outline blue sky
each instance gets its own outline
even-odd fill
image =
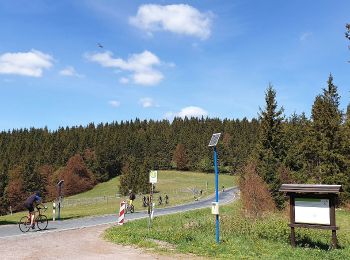
[[[13,1],[0,1],[0,130],[46,126],[53,130],[61,126],[85,125],[91,122],[95,123],[128,120],[138,118],[159,120],[176,116],[204,116],[224,118],[253,118],[264,105],[264,92],[270,82],[276,90],[278,104],[283,106],[288,117],[292,112],[310,114],[313,101],[326,85],[329,73],[332,73],[341,97],[341,108],[345,109],[350,102],[350,52],[347,47],[349,43],[344,36],[346,23],[350,23],[350,1],[304,1],[300,0],[292,1],[205,0],[197,1],[109,1],[105,0],[59,1]]]

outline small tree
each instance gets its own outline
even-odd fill
[[[176,164],[176,168],[179,170],[187,170],[188,159],[187,158],[185,146],[182,144],[178,144],[176,147],[174,154],[173,159]]]
[[[261,217],[265,213],[273,211],[275,209],[275,205],[272,197],[269,191],[268,185],[264,182],[262,178],[257,174],[256,167],[255,163],[248,163],[244,168],[241,177],[239,185],[240,186],[241,196],[243,203],[243,207],[245,211],[249,216],[255,217]]]
[[[65,168],[61,174],[61,177],[64,181],[64,189],[65,195],[71,195],[76,194],[90,189],[95,185],[96,181],[92,173],[86,166],[80,154],[76,154],[69,159]]]
[[[129,190],[133,190],[134,193],[140,192],[145,193],[149,191],[149,185],[148,181],[149,176],[149,172],[151,168],[149,164],[146,159],[142,164],[137,160],[135,158],[131,157],[124,165],[122,168],[122,173],[120,179],[120,184],[119,188],[121,194],[127,195]]]

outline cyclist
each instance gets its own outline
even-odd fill
[[[130,208],[133,204],[133,200],[134,201],[136,197],[132,190],[129,190],[129,202]]]
[[[36,192],[27,198],[24,204],[25,208],[27,208],[29,212],[29,217],[31,222],[30,223],[33,230],[35,228],[34,217],[35,219],[34,207],[41,205],[46,208],[42,203],[41,200],[40,192],[36,191],[38,192]]]

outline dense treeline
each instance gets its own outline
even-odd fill
[[[131,172],[137,180],[141,173],[147,179],[147,170],[152,169],[169,169],[173,168],[203,171],[212,171],[212,152],[208,147],[208,143],[213,132],[223,132],[223,141],[220,145],[220,172],[233,173],[243,165],[255,144],[258,130],[258,121],[254,119],[250,121],[246,119],[240,120],[197,118],[186,119],[175,118],[171,124],[168,120],[158,121],[142,121],[138,119],[131,121],[102,124],[65,128],[60,128],[56,131],[50,131],[46,129],[21,129],[0,133],[0,188],[1,208],[4,213],[11,204],[13,210],[22,208],[21,202],[31,191],[41,190],[47,200],[56,197],[55,185],[61,179],[65,179],[65,194],[72,194],[92,187],[95,183],[107,180],[124,172]],[[137,191],[143,190],[141,181],[138,186],[132,187]],[[175,152],[178,146],[182,147],[181,154]],[[186,157],[186,162],[181,162],[181,156]],[[138,181],[129,181],[130,185],[134,185]]]
[[[56,196],[55,186],[60,179],[65,179],[65,194],[69,195],[89,189],[97,183],[122,174],[120,191],[125,194],[129,188],[137,192],[148,191],[148,172],[152,169],[174,169],[213,172],[212,151],[208,146],[211,135],[216,132],[223,133],[218,146],[220,172],[232,174],[243,171],[248,162],[254,164],[248,169],[255,169],[267,186],[277,207],[283,207],[284,200],[278,189],[282,182],[342,184],[345,191],[342,196],[343,202],[350,199],[350,105],[345,112],[340,110],[340,97],[330,75],[326,87],[315,99],[311,111],[311,118],[307,118],[304,114],[298,115],[294,114],[287,118],[283,115],[283,108],[278,108],[275,90],[270,85],[265,94],[266,107],[260,111],[258,119],[242,120],[199,118],[175,118],[171,123],[167,120],[159,121],[142,121],[138,119],[130,121],[115,122],[103,124],[64,128],[53,131],[46,129],[21,129],[0,133],[0,212],[5,213],[11,205],[13,210],[21,209],[23,200],[31,191],[40,190],[48,201]]]

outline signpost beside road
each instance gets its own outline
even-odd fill
[[[212,211],[216,216],[216,242],[219,243],[219,204],[218,185],[218,169],[217,160],[218,162],[216,147],[221,134],[222,133],[214,133],[212,136],[208,146],[210,147],[214,147],[214,158],[215,178],[215,188],[216,200],[217,201],[213,202]]]
[[[159,173],[155,170],[151,170],[149,174],[149,182],[151,183],[151,187],[149,200],[148,211],[149,215],[148,228],[152,227],[151,226],[151,220],[153,219],[155,203],[153,203],[153,196],[154,188],[154,184],[157,183],[157,173]]]

